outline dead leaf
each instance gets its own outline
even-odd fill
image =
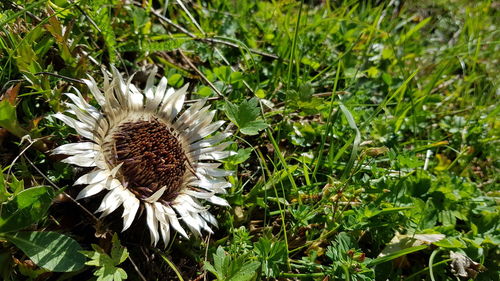
[[[386,153],[390,150],[386,147],[385,146],[381,147],[375,147],[369,148],[364,151],[365,154],[371,157],[375,157]]]
[[[2,100],[8,100],[11,105],[15,105],[15,102],[16,100],[20,89],[21,83],[17,83],[17,84],[12,86],[6,90],[5,94],[3,95]]]
[[[400,234],[398,231],[386,247],[382,251],[379,255],[379,257],[387,256],[388,255],[399,251],[408,248],[423,245],[427,245],[441,240],[445,238],[446,236],[442,234],[420,234],[408,235]]]
[[[451,270],[454,275],[458,277],[469,278],[476,278],[477,274],[486,270],[484,266],[479,263],[475,262],[467,256],[461,253],[450,251],[450,257],[452,260],[450,266],[451,266]]]

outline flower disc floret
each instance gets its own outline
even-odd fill
[[[150,231],[152,243],[156,245],[161,236],[165,244],[169,242],[172,228],[184,237],[189,237],[181,223],[188,227],[194,235],[201,235],[202,230],[212,233],[210,225],[217,226],[217,222],[204,205],[205,201],[218,205],[227,206],[227,201],[217,195],[226,193],[226,188],[232,186],[225,178],[232,173],[221,168],[218,161],[235,153],[224,149],[232,143],[223,141],[230,136],[229,132],[216,132],[225,121],[212,122],[216,112],[209,110],[210,106],[205,106],[206,99],[195,102],[188,109],[182,110],[188,86],[176,90],[167,87],[167,78],[162,78],[157,86],[154,85],[156,67],[149,77],[145,89],[141,92],[130,81],[126,82],[116,68],[112,67],[112,79],[104,72],[103,92],[92,77],[84,81],[100,107],[99,109],[89,104],[75,88],[76,94],[70,93],[65,94],[70,100],[66,114],[58,113],[54,115],[88,140],[84,142],[64,144],[53,150],[53,154],[64,154],[69,156],[62,161],[83,167],[92,167],[93,170],[77,179],[74,185],[85,185],[78,195],[76,199],[91,197],[103,191],[107,191],[97,211],[106,216],[123,206],[123,230],[128,229],[135,220],[139,209],[146,210],[146,223]]]

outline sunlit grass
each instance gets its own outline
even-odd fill
[[[46,274],[50,280],[71,276],[76,280],[125,272],[130,280],[202,279],[235,280],[325,280],[391,280],[412,279],[456,280],[451,251],[461,253],[480,265],[469,265],[469,279],[478,271],[477,280],[499,279],[498,132],[498,7],[489,1],[425,1],[421,3],[338,1],[166,1],[146,1],[132,5],[116,0],[82,1],[41,1],[8,1],[0,4],[0,77],[3,98],[0,102],[0,130],[2,177],[0,181],[0,256],[2,277],[7,280],[21,280]],[[133,82],[141,87],[154,64],[174,87],[190,82],[190,99],[208,98],[220,118],[231,122],[234,143],[230,148],[238,153],[224,162],[225,169],[236,170],[226,197],[232,208],[213,208],[220,225],[213,235],[187,240],[177,236],[166,248],[152,249],[145,231],[138,226],[122,233],[119,214],[101,220],[91,215],[98,205],[92,200],[82,200],[79,205],[55,191],[74,198],[81,188],[71,186],[81,171],[61,163],[46,150],[79,138],[72,130],[49,115],[64,110],[66,98],[62,93],[78,88],[91,104],[96,104],[80,81],[88,74],[100,78],[101,68],[113,64],[124,74],[137,73]],[[112,259],[103,265],[79,264],[78,257],[69,255],[67,273],[44,273],[39,267],[26,265],[30,255],[14,237],[25,231],[40,231],[42,236],[56,235],[74,247],[78,243],[88,257]],[[25,210],[15,224],[8,221],[23,204],[36,204],[33,196],[21,192],[35,186],[56,199],[32,207],[43,215]],[[119,248],[114,232],[127,250],[112,254],[111,245]],[[44,237],[27,242],[39,243]]]

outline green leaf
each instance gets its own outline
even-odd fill
[[[91,14],[92,18],[100,29],[100,33],[107,49],[108,54],[110,62],[113,63],[117,60],[117,49],[116,51],[117,46],[116,37],[113,26],[113,18],[112,13],[108,5],[101,5],[99,9]]]
[[[121,246],[120,242],[116,233],[113,236],[112,241],[111,258],[113,262],[113,265],[118,265],[125,261],[128,258],[129,254],[126,248],[122,246]]]
[[[250,156],[252,152],[252,148],[245,148],[243,149],[239,149],[236,154],[229,157],[224,160],[224,162],[229,163],[235,165],[245,162]]]
[[[2,127],[10,131],[17,127],[16,107],[9,102],[9,100],[5,99],[1,101],[0,102],[0,127]]]
[[[0,169],[0,204],[4,202],[8,199],[10,194],[7,189],[4,178],[3,171],[4,170]]]
[[[119,281],[127,279],[127,275],[125,271],[121,268],[109,266],[105,266],[100,268],[94,272],[94,275],[98,277],[97,280],[100,281]]]
[[[255,93],[255,95],[259,98],[263,99],[266,98],[266,92],[262,89],[258,89]]]
[[[94,250],[95,251],[81,251],[81,253],[85,256],[90,259],[90,260],[85,263],[86,265],[97,266],[95,267],[100,267],[108,265],[109,266],[113,266],[113,262],[111,258],[105,252],[102,248],[95,244],[91,245]]]
[[[45,215],[50,205],[54,195],[52,189],[46,186],[40,186],[27,189],[21,192],[10,201],[1,206],[0,223],[0,233],[3,233],[17,231],[41,220]]]
[[[243,76],[241,72],[232,72],[230,75],[230,82],[231,84],[235,84],[240,81],[243,80]]]
[[[24,190],[24,180],[18,180],[13,174],[11,182],[8,183],[10,189],[13,193],[15,195],[19,194],[20,192]]]
[[[227,256],[223,248],[219,246],[216,251],[217,252],[213,255],[214,261],[214,266],[217,271],[223,273],[219,275],[225,275],[224,273],[226,273],[228,268],[227,267],[230,260],[230,256]]]
[[[39,266],[51,271],[58,272],[67,272],[76,271],[82,268],[85,262],[85,258],[80,252],[82,249],[78,243],[73,239],[65,235],[54,232],[18,232],[13,234],[4,234],[4,237],[10,242],[14,244],[20,249],[35,263]]]
[[[14,19],[17,19],[27,11],[36,7],[44,5],[47,2],[44,0],[40,0],[25,6],[24,9],[22,9],[18,12],[11,14],[7,17],[7,16],[2,17],[1,21],[0,22],[0,29],[3,29],[5,24]]]
[[[254,277],[257,272],[256,271],[260,266],[260,262],[251,262],[243,265],[232,277],[227,280],[232,281],[246,281],[250,280]]]
[[[230,255],[227,255],[224,250],[220,245],[216,251],[213,255],[214,264],[212,266],[209,262],[205,262],[204,268],[209,271],[215,275],[217,280],[232,281],[245,281],[252,280],[257,272],[256,271],[260,266],[260,262],[245,262],[246,256],[239,256],[233,260]]]
[[[104,281],[120,281],[128,278],[126,272],[121,268],[115,267],[125,261],[128,258],[129,254],[126,248],[121,245],[117,234],[115,233],[112,239],[112,243],[111,256],[109,255],[100,247],[98,245],[92,244],[93,251],[81,251],[81,253],[91,260],[84,264],[99,267],[94,273],[94,276],[97,276],[97,280]]]
[[[222,66],[213,69],[214,74],[222,81],[228,83],[232,82],[231,81],[231,73],[232,71],[230,67],[226,66]]]
[[[321,65],[320,63],[311,59],[307,57],[303,57],[301,60],[301,64],[302,63],[306,65],[311,66],[314,70],[318,69]]]
[[[209,262],[205,262],[204,265],[204,269],[210,272],[215,275],[217,279],[220,279],[218,272]]]
[[[258,132],[266,128],[267,128],[267,124],[265,121],[261,120],[254,120],[256,121],[251,121],[247,123],[245,127],[240,128],[240,130],[243,134],[248,135],[254,135],[258,134]]]
[[[16,118],[16,111],[15,106],[10,103],[9,100],[5,99],[0,102],[0,126],[4,127],[7,123],[8,124],[15,122]]]
[[[403,249],[399,251],[391,253],[391,254],[373,259],[368,261],[367,265],[370,266],[375,266],[375,265],[389,261],[405,255],[415,252],[428,248],[428,246],[426,245],[420,245],[422,246],[417,246]]]
[[[351,169],[353,168],[355,160],[357,159],[357,154],[359,149],[359,145],[361,141],[361,135],[360,131],[357,126],[353,116],[351,113],[343,103],[340,103],[339,106],[342,112],[346,118],[350,127],[355,131],[355,137],[353,143],[353,145],[350,158],[345,168],[341,178],[344,179],[348,177],[352,172]]]
[[[267,126],[266,122],[260,118],[260,111],[257,105],[258,103],[257,97],[252,99],[243,101],[238,106],[228,101],[226,103],[225,108],[225,112],[228,118],[235,124],[239,127],[241,133],[247,135],[256,135],[260,131],[268,127]]]
[[[212,93],[212,89],[210,87],[206,86],[201,86],[203,87],[200,87],[196,93],[197,94],[201,96],[206,97],[210,96]]]
[[[340,232],[335,239],[335,240],[330,247],[329,245],[326,252],[326,256],[330,258],[332,261],[336,262],[341,261],[345,261],[349,260],[348,251],[353,248],[356,248],[356,245],[352,237],[348,234],[344,232]]]
[[[184,84],[184,80],[181,74],[174,74],[169,77],[168,78],[168,85],[173,86],[171,87],[179,88]]]
[[[170,38],[167,40],[148,42],[143,41],[135,42],[130,41],[117,49],[121,52],[147,52],[172,51],[180,48],[187,40],[184,38]]]
[[[405,34],[400,37],[396,43],[396,44],[400,45],[401,44],[411,37],[413,34],[422,28],[430,21],[431,17],[428,17],[420,22],[412,28]]]
[[[276,277],[285,269],[280,267],[285,267],[287,257],[286,244],[282,241],[274,242],[269,239],[265,237],[261,237],[257,243],[255,243],[254,250],[262,261],[262,271],[266,277]]]
[[[446,248],[464,248],[466,247],[463,242],[454,237],[450,237],[433,243],[435,245],[439,247]]]

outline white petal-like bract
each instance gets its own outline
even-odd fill
[[[224,206],[229,206],[228,202],[217,195],[226,193],[226,188],[232,185],[224,178],[233,174],[221,168],[219,161],[235,153],[225,150],[232,142],[224,142],[231,134],[227,132],[215,133],[225,121],[212,122],[216,112],[210,110],[210,106],[206,106],[207,99],[199,100],[183,111],[184,102],[188,93],[188,85],[176,90],[168,87],[168,81],[164,76],[155,87],[156,66],[147,79],[145,89],[141,91],[131,83],[132,78],[124,79],[115,67],[111,67],[112,78],[103,70],[103,86],[101,90],[94,78],[90,76],[83,80],[100,108],[93,107],[76,88],[74,93],[68,93],[67,113],[57,113],[52,115],[72,128],[88,141],[64,144],[52,150],[53,154],[67,155],[63,162],[83,167],[90,167],[94,169],[81,176],[75,181],[74,185],[85,185],[75,199],[87,198],[102,192],[106,192],[97,210],[103,218],[123,206],[123,231],[128,230],[144,209],[145,221],[151,235],[151,243],[155,245],[162,239],[165,245],[169,243],[172,231],[176,231],[184,237],[188,238],[185,226],[196,236],[200,236],[205,232],[212,233],[211,226],[218,226],[214,216],[208,212],[203,202]]]

